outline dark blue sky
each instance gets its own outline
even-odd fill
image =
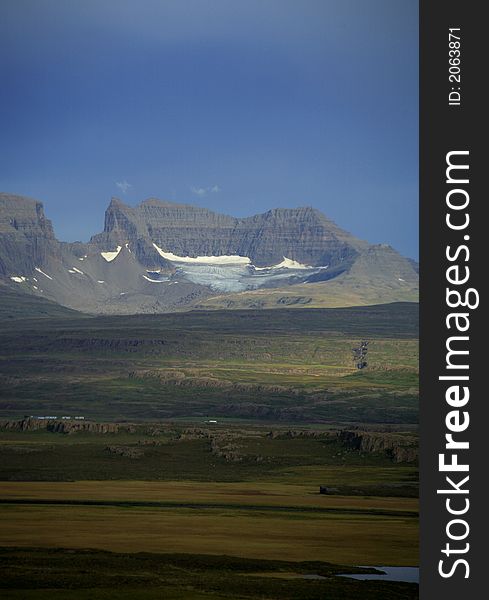
[[[60,240],[86,239],[103,228],[103,212],[114,194],[133,205],[150,196],[204,206],[239,217],[274,208],[310,205],[319,208],[342,227],[369,241],[389,243],[406,255],[418,257],[418,1],[407,0],[1,0],[0,15],[0,190],[32,196],[43,201]]]

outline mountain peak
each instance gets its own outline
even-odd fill
[[[188,205],[182,204],[171,201],[161,199],[154,197],[149,197],[141,202],[139,206],[154,206],[171,207],[175,207],[190,206]]]
[[[22,276],[26,273],[30,273],[35,266],[39,264],[55,251],[56,242],[52,225],[44,214],[43,204],[38,200],[14,194],[0,193],[0,275]]]
[[[5,214],[8,212],[13,215],[17,212],[28,210],[43,211],[43,204],[38,200],[25,196],[3,192],[0,192],[0,211]]]
[[[128,204],[127,206],[120,198],[114,196],[112,197],[108,207],[109,209],[112,207],[124,207],[128,208]]]
[[[51,222],[45,216],[42,202],[31,198],[19,195],[6,193],[0,193],[0,232],[6,234],[24,235],[30,238],[38,236],[47,238],[54,239],[54,234]]]

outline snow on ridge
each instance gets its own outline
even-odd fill
[[[47,274],[38,267],[35,267],[35,270],[39,272],[41,274],[48,278],[48,279],[53,280],[53,278]]]
[[[256,271],[260,271],[272,269],[294,269],[299,270],[319,268],[310,266],[288,258],[284,256],[280,263],[266,267],[257,267],[252,265],[250,257],[235,255],[209,256],[185,257],[176,255],[171,252],[167,252],[163,250],[153,242],[153,246],[162,257],[171,262],[178,263],[185,263],[199,265],[249,265]],[[327,267],[318,267],[322,269]]]
[[[219,265],[251,264],[250,258],[237,255],[207,256],[190,257],[188,256],[184,257],[176,255],[170,252],[165,252],[154,243],[153,245],[157,251],[162,257],[171,262],[182,263],[188,263],[206,265],[212,264]]]
[[[254,266],[254,271],[264,271],[274,269],[302,269],[300,270],[307,269],[314,269],[315,267],[310,266],[288,258],[284,256],[282,261],[277,264],[265,267],[258,267]]]
[[[26,281],[28,279],[24,276],[11,276],[10,279],[15,282],[20,283],[22,283]]]
[[[71,273],[77,273],[83,275],[85,274],[80,270],[75,267],[72,267],[72,269],[67,270]]]
[[[110,262],[114,260],[119,254],[122,249],[122,246],[118,245],[116,250],[114,251],[102,252],[100,253],[103,258],[108,262]]]
[[[273,267],[275,268],[279,268],[300,269],[310,269],[311,267],[302,263],[299,263],[299,262],[288,258],[284,256],[282,261],[278,264]]]
[[[143,279],[144,277],[147,281],[155,283],[163,283],[167,282],[167,279],[163,280],[160,280],[152,279],[149,277],[145,275],[143,275]]]

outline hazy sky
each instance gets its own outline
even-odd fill
[[[405,254],[418,257],[418,2],[414,0],[0,0],[0,190],[42,199],[60,240],[84,240],[102,229],[104,210],[114,195],[133,205],[150,196],[203,206],[237,216],[249,215],[275,207],[316,206],[344,228],[369,241],[389,243]]]

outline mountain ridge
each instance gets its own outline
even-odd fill
[[[337,306],[350,297],[355,304],[371,297],[372,285],[378,285],[381,292],[373,295],[379,301],[415,300],[417,296],[417,279],[416,264],[386,245],[372,245],[351,235],[314,207],[276,208],[248,217],[234,217],[191,205],[149,198],[132,207],[113,196],[106,210],[103,231],[92,236],[88,242],[61,242],[56,239],[51,221],[45,216],[42,202],[13,194],[0,193],[0,280],[6,285],[87,313],[122,314],[183,310],[203,305],[214,298],[253,295],[267,297],[266,306],[273,307],[278,292],[277,307],[282,301],[281,290],[294,295],[301,288],[320,291],[320,306],[327,306],[330,292],[333,305]]]
[[[145,264],[150,264],[154,250],[143,242],[148,239],[160,245],[166,245],[166,249],[179,256],[220,255],[238,255],[247,256],[259,267],[278,263],[285,257],[316,266],[353,256],[360,249],[366,248],[367,244],[345,232],[316,209],[307,206],[295,208],[276,208],[253,216],[239,218],[221,214],[205,208],[159,200],[151,198],[134,207],[126,205],[119,198],[113,198],[106,212],[103,232],[92,237],[90,243],[98,245],[109,244],[114,245],[129,241],[137,244],[138,258]]]

